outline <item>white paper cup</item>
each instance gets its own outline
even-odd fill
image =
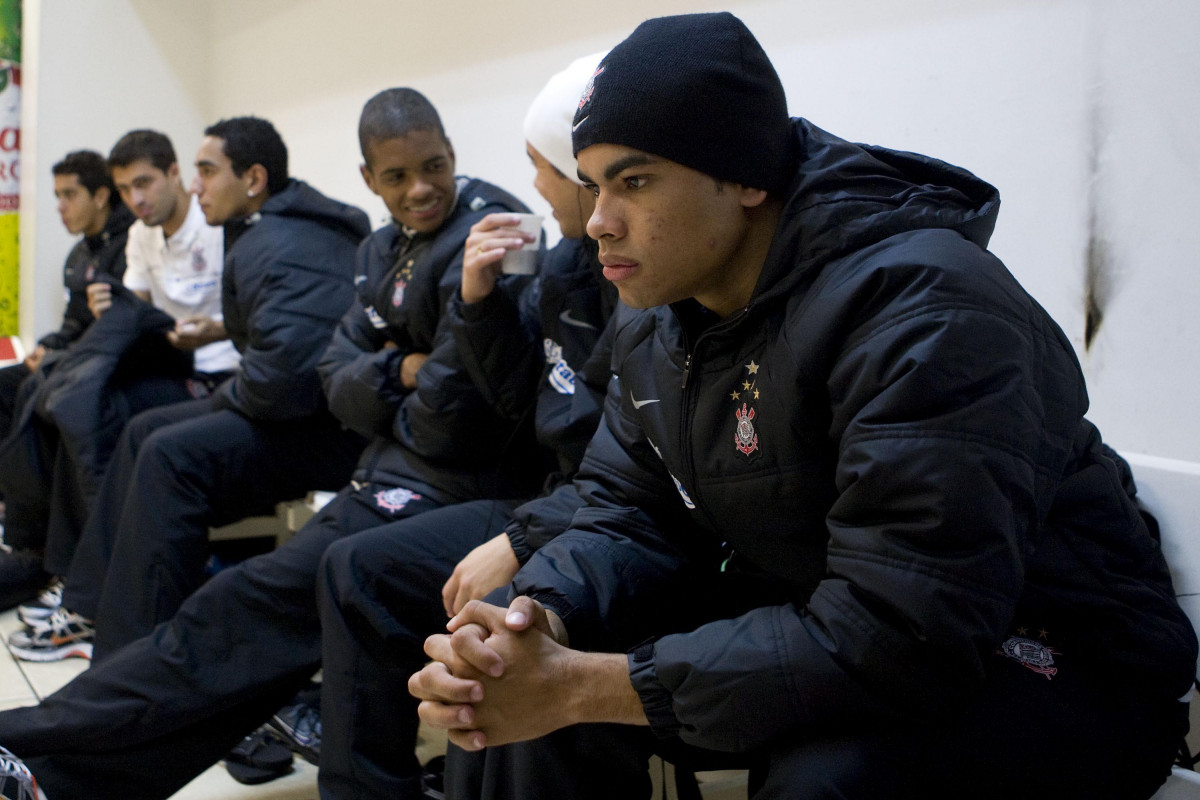
[[[543,219],[542,215],[530,214],[516,214],[520,221],[517,227],[521,232],[530,234],[535,237],[534,241],[526,243],[520,250],[508,250],[503,257],[500,271],[505,274],[522,274],[527,275],[536,273],[538,251],[540,247],[541,232]]]

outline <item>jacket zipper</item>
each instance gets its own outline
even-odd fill
[[[701,333],[694,346],[689,341],[686,329],[683,330],[683,338],[685,357],[681,386],[680,446],[686,469],[687,479],[694,492],[697,479],[694,454],[691,437],[692,407],[688,385],[694,357],[704,339],[721,330],[735,327],[748,316],[751,305],[747,305],[741,312],[732,317],[717,324]],[[688,495],[691,499],[696,511],[703,515],[711,525],[711,515],[701,507],[702,501],[696,497],[692,497],[689,490]]]

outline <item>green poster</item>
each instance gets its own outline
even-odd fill
[[[18,253],[20,150],[21,66],[21,0],[0,0],[0,336],[17,335],[19,328],[19,260]]]

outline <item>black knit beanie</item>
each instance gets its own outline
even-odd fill
[[[593,144],[619,144],[657,155],[722,180],[768,190],[780,189],[792,178],[793,140],[784,92],[779,77],[759,43],[739,19],[727,12],[663,17],[647,20],[603,59],[582,97],[573,122],[573,147],[575,154]]]

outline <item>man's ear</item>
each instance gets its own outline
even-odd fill
[[[450,140],[448,137],[445,137],[445,141],[447,150],[451,164],[451,172],[454,173],[455,158],[456,160],[454,149]]]
[[[253,197],[263,194],[267,189],[269,181],[269,177],[267,169],[263,165],[255,163],[251,165],[246,171],[243,177],[249,177],[249,181],[247,184],[247,189],[249,196]]]
[[[753,188],[744,186],[739,186],[741,204],[745,209],[754,208],[760,206],[766,201],[768,194],[767,190]]]
[[[374,194],[379,195],[379,193],[376,188],[373,174],[367,164],[360,164],[360,173],[368,189]]]
[[[99,186],[92,194],[92,198],[97,208],[102,208],[108,205],[111,197],[111,190],[106,186]]]

